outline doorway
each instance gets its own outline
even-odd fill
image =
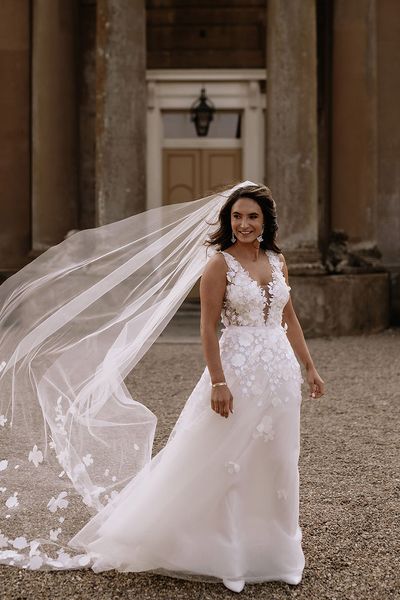
[[[147,70],[147,194],[146,205],[148,209],[168,203],[188,201],[203,196],[217,187],[237,182],[242,179],[264,183],[264,116],[266,108],[266,98],[264,93],[266,73],[264,69],[240,69],[174,70]],[[198,137],[190,119],[190,108],[199,95],[202,86],[206,89],[206,94],[215,105],[216,111],[207,137]]]
[[[188,148],[176,149],[163,148],[163,204],[171,204],[189,201],[206,195],[211,191],[224,185],[233,184],[242,179],[241,164],[241,148],[225,149],[192,149]]]

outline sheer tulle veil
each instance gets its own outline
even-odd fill
[[[87,564],[87,557],[66,550],[65,545],[76,531],[77,514],[81,515],[80,525],[110,502],[124,486],[150,462],[157,418],[142,402],[131,397],[124,380],[169,322],[202,272],[211,252],[204,243],[214,226],[221,208],[233,190],[240,186],[256,185],[246,181],[220,193],[186,203],[159,207],[102,227],[78,232],[46,252],[7,280],[0,288],[0,433],[1,437],[0,476],[1,525],[0,540],[0,563],[31,569],[57,568],[78,568]]]

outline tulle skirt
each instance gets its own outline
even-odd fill
[[[282,327],[232,327],[225,328],[220,341],[221,357],[226,379],[234,399],[234,413],[225,419],[210,409],[210,376],[206,368],[188,400],[165,446],[111,502],[85,525],[69,542],[70,546],[88,552],[91,558],[91,568],[96,572],[112,569],[126,572],[153,571],[184,578],[198,578],[211,581],[215,578],[243,579],[248,582],[295,579],[300,580],[304,566],[299,519],[299,432],[302,380],[299,366]]]

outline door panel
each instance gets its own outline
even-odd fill
[[[197,149],[187,149],[169,150],[164,150],[163,157],[163,204],[171,204],[189,201],[201,196],[201,186],[200,182],[201,174],[201,169],[200,165],[201,157],[201,151]]]
[[[163,204],[170,204],[189,201],[206,195],[221,186],[236,183],[242,179],[241,166],[241,149],[163,149]],[[199,283],[196,283],[187,297],[188,300],[195,301],[199,299]]]
[[[206,149],[202,151],[202,187],[205,193],[209,190],[211,190],[223,185],[234,184],[238,182],[241,178],[241,149]]]
[[[241,149],[163,149],[163,204],[170,204],[193,200],[200,197],[217,188],[224,185],[234,184],[241,180]]]

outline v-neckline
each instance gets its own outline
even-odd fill
[[[273,267],[268,253],[268,249],[265,249],[264,252],[267,258],[268,263],[271,271],[271,279],[266,285],[262,285],[255,279],[251,276],[247,269],[245,269],[238,259],[229,252],[222,251],[232,257],[246,275],[250,281],[254,282],[262,291],[266,291],[272,285],[274,280],[274,276]]]

